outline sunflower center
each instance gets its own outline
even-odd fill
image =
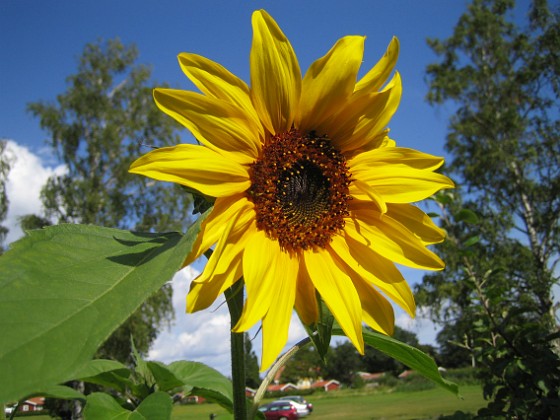
[[[347,168],[344,156],[332,146],[330,139],[325,136],[319,137],[312,133],[304,135],[295,129],[287,132],[273,136],[263,148],[262,156],[251,165],[250,171],[251,186],[248,191],[248,197],[255,205],[257,228],[265,231],[269,237],[278,241],[282,249],[292,252],[319,247],[323,248],[328,244],[335,233],[344,228],[344,218],[348,213],[350,174]]]

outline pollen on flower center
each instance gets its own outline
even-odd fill
[[[348,214],[348,209],[350,174],[347,168],[344,156],[332,146],[330,139],[325,136],[319,137],[312,133],[305,135],[296,130],[274,135],[263,149],[262,156],[251,165],[250,172],[251,186],[248,191],[249,198],[255,205],[257,228],[265,231],[269,237],[278,241],[282,249],[292,252],[318,247],[324,248],[330,241],[333,234],[344,228],[344,216]]]

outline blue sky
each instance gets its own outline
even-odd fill
[[[402,145],[441,155],[447,119],[444,110],[434,110],[424,102],[427,87],[424,78],[425,66],[436,58],[424,41],[428,37],[447,37],[467,4],[466,0],[324,1],[162,1],[99,0],[90,2],[33,0],[0,0],[0,137],[12,139],[33,149],[43,146],[46,135],[40,128],[37,120],[24,111],[28,102],[53,99],[66,88],[65,78],[75,70],[77,60],[85,44],[100,39],[119,37],[125,43],[136,43],[140,52],[139,62],[152,65],[154,79],[187,89],[193,88],[177,66],[176,55],[182,51],[196,52],[217,61],[245,80],[249,73],[248,61],[251,38],[250,16],[254,9],[264,8],[275,18],[292,43],[304,72],[310,63],[324,54],[341,35],[356,34],[367,36],[363,70],[369,69],[383,53],[392,36],[396,34],[401,44],[401,54],[397,67],[403,79],[404,93],[400,108],[391,124],[392,135]]]
[[[426,38],[445,38],[451,35],[454,26],[468,4],[466,0],[380,0],[342,1],[329,0],[287,1],[212,1],[164,0],[158,1],[106,0],[86,1],[64,0],[0,0],[0,138],[10,139],[19,146],[13,148],[27,160],[27,168],[13,174],[8,194],[12,202],[9,216],[12,221],[18,213],[39,211],[38,192],[40,184],[31,192],[29,185],[33,176],[42,180],[51,173],[65,170],[51,160],[46,160],[43,149],[47,134],[40,129],[38,121],[26,112],[26,103],[40,100],[52,101],[66,89],[66,77],[75,71],[77,62],[85,43],[117,37],[127,44],[135,42],[140,52],[139,62],[152,65],[154,79],[179,88],[190,89],[194,88],[180,70],[176,58],[178,53],[185,51],[198,53],[217,61],[245,80],[249,79],[249,54],[252,34],[250,21],[252,10],[264,8],[273,16],[292,43],[304,72],[313,61],[326,53],[338,38],[350,34],[367,35],[362,72],[372,67],[385,50],[392,37],[396,35],[400,39],[401,51],[397,68],[403,78],[403,96],[399,110],[390,125],[393,138],[402,146],[415,148],[433,154],[442,155],[449,112],[448,108],[433,109],[424,100],[426,94],[425,67],[437,59],[426,44]],[[177,310],[178,324],[156,344],[154,356],[165,362],[182,358],[204,361],[223,371],[227,371],[227,349],[220,349],[210,360],[207,349],[214,346],[213,339],[197,326],[209,323],[227,334],[227,317],[222,310],[185,321],[182,309]],[[433,342],[434,330],[416,325],[421,342]],[[178,343],[197,343],[198,353],[189,353],[179,348],[169,351],[171,345]],[[422,272],[407,269],[404,274],[412,284],[421,279]],[[184,290],[193,273],[183,275],[180,281]],[[291,342],[301,336],[302,328],[296,326]],[[176,296],[177,309],[184,304],[184,296]],[[25,209],[14,210],[16,203],[25,203]]]

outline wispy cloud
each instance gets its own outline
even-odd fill
[[[40,199],[40,192],[49,177],[53,175],[61,175],[67,172],[66,165],[53,165],[51,160],[47,163],[44,158],[12,140],[8,140],[7,143],[6,153],[10,161],[11,170],[8,175],[6,188],[9,201],[9,207],[5,224],[9,229],[6,241],[9,243],[19,239],[23,234],[18,222],[19,217],[32,213],[41,214],[42,205]]]

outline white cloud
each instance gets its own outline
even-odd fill
[[[149,353],[149,358],[167,363],[179,360],[185,360],[202,362],[220,371],[225,375],[230,375],[230,319],[227,306],[222,300],[218,301],[209,309],[192,314],[187,314],[185,310],[186,306],[186,297],[191,281],[200,273],[192,267],[186,267],[175,275],[172,281],[173,293],[173,304],[176,316],[175,322],[169,330],[161,332],[155,341]]]
[[[11,167],[8,177],[6,186],[9,203],[8,213],[4,223],[9,229],[6,241],[8,243],[13,242],[24,234],[19,226],[18,218],[30,213],[41,214],[42,210],[40,198],[40,192],[42,187],[50,176],[64,174],[68,169],[63,165],[57,165],[47,164],[42,157],[34,153],[24,146],[22,146],[11,140],[7,140],[7,144],[6,153],[11,163]]]
[[[427,309],[422,307],[417,307],[415,319],[410,317],[410,316],[399,309],[396,312],[395,324],[406,330],[416,334],[421,345],[422,344],[437,345],[436,341],[436,337],[439,331],[439,329],[431,320],[428,315]]]

